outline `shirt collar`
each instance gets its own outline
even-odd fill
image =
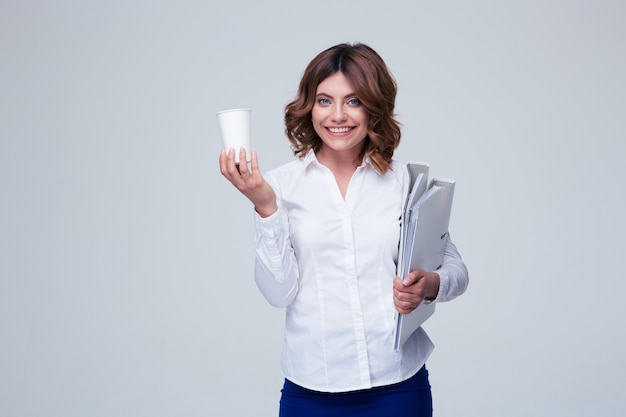
[[[311,149],[302,159],[303,166],[304,170],[312,164],[322,165],[317,159],[315,152]],[[366,155],[362,163],[357,169],[361,167],[366,167],[373,170],[378,173],[370,157]]]
[[[314,163],[320,164],[319,163],[316,156],[314,151],[312,149],[302,158],[302,162],[305,169],[310,165]]]

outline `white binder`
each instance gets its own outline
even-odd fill
[[[436,271],[442,264],[445,246],[447,241],[449,223],[455,186],[455,180],[440,178],[433,178],[427,188],[423,184],[416,181],[425,181],[424,176],[411,175],[411,189],[426,188],[418,197],[409,195],[403,215],[400,242],[400,250],[398,262],[398,275],[402,278],[411,271],[418,269],[426,271]],[[409,336],[427,320],[434,312],[436,303],[423,303],[408,315],[396,314],[396,326],[394,338],[394,349],[399,350]],[[410,173],[413,163],[408,163]],[[424,164],[417,164],[423,167]]]
[[[429,169],[429,164],[422,162],[408,162],[407,166],[409,173],[410,179],[408,191],[406,191],[407,197],[403,209],[401,225],[400,245],[397,272],[398,275],[402,277],[406,274],[401,267],[404,263],[404,252],[405,242],[407,237],[408,225],[408,221],[404,221],[410,214],[417,201],[427,188]]]

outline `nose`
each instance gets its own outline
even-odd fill
[[[341,104],[337,104],[334,106],[333,117],[334,121],[344,121],[347,119],[347,115],[345,111],[344,106]]]

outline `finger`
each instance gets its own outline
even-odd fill
[[[425,274],[425,272],[421,270],[414,270],[407,274],[402,281],[403,285],[408,286],[410,286],[416,283],[421,280],[421,279]]]
[[[405,289],[405,285],[404,285],[402,280],[398,277],[396,277],[393,282],[394,291],[406,291]]]
[[[409,286],[413,284],[416,280],[416,271],[411,271],[410,273],[405,276],[402,280],[402,284],[405,286]]]
[[[407,314],[413,311],[419,304],[417,303],[405,301],[394,299],[394,304],[396,308],[396,310],[402,314]]]
[[[255,174],[259,172],[258,156],[256,152],[257,151],[251,151],[251,170],[253,174]]]
[[[226,177],[230,179],[230,176],[232,172],[232,166],[230,165],[234,165],[234,161],[233,160],[231,164],[231,159],[230,151],[223,149],[220,154],[219,163],[220,161],[220,172]]]
[[[395,304],[400,304],[405,303],[410,301],[411,294],[399,291],[394,291],[394,296],[393,296]]]
[[[417,305],[421,302],[424,296],[424,290],[423,285],[417,284],[406,288],[402,283],[398,286],[394,286],[394,292],[393,290],[394,297],[400,301],[413,303]]]
[[[239,170],[239,174],[242,181],[248,185],[252,185],[254,180],[254,177],[248,166],[249,165],[246,162],[240,163],[237,166]],[[242,159],[239,160],[242,161]]]
[[[423,294],[420,292],[411,292],[398,290],[394,290],[394,298],[400,302],[406,302],[416,304],[420,304]]]
[[[226,171],[226,160],[227,156],[226,155],[226,151],[223,149],[222,149],[219,156],[219,163],[220,171],[223,175]]]
[[[234,184],[240,180],[241,178],[239,170],[239,164],[235,162],[235,152],[232,148],[226,153],[225,169],[222,173]]]
[[[250,170],[249,170],[247,162],[245,162],[245,154],[243,157],[240,153],[240,161],[241,162],[237,163],[237,168],[239,173],[242,177],[242,178],[250,175]]]
[[[239,164],[236,160],[235,155],[236,155],[236,151],[232,148],[230,148],[228,152],[228,168],[231,175],[239,174]]]
[[[404,280],[398,280],[398,282],[394,283],[394,290],[399,291],[397,292],[402,293],[411,294],[415,292],[415,283],[411,284],[406,284]]]
[[[245,147],[241,147],[239,150],[239,161],[240,165],[243,165],[247,163],[246,154],[246,149]]]
[[[393,293],[396,298],[401,301],[409,301],[415,299],[415,286],[408,287],[403,284],[402,281],[398,280],[398,283],[394,283]]]

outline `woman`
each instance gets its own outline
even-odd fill
[[[285,109],[286,133],[297,159],[261,176],[256,153],[252,151],[250,170],[246,164],[236,165],[233,149],[220,154],[221,173],[254,204],[256,228],[255,279],[260,290],[272,305],[287,308],[282,364],[285,380],[280,403],[280,416],[385,416],[401,413],[405,416],[432,416],[432,399],[425,362],[434,345],[420,327],[397,352],[392,348],[395,311],[408,314],[426,298],[435,302],[451,300],[464,292],[468,282],[467,270],[455,246],[448,239],[443,266],[436,271],[413,271],[402,279],[395,276],[400,230],[400,216],[407,193],[409,177],[406,167],[392,158],[401,136],[399,123],[393,118],[397,86],[382,58],[365,44],[339,44],[322,52],[311,61],[304,72],[296,97]],[[240,150],[240,160],[245,160],[245,150]]]

